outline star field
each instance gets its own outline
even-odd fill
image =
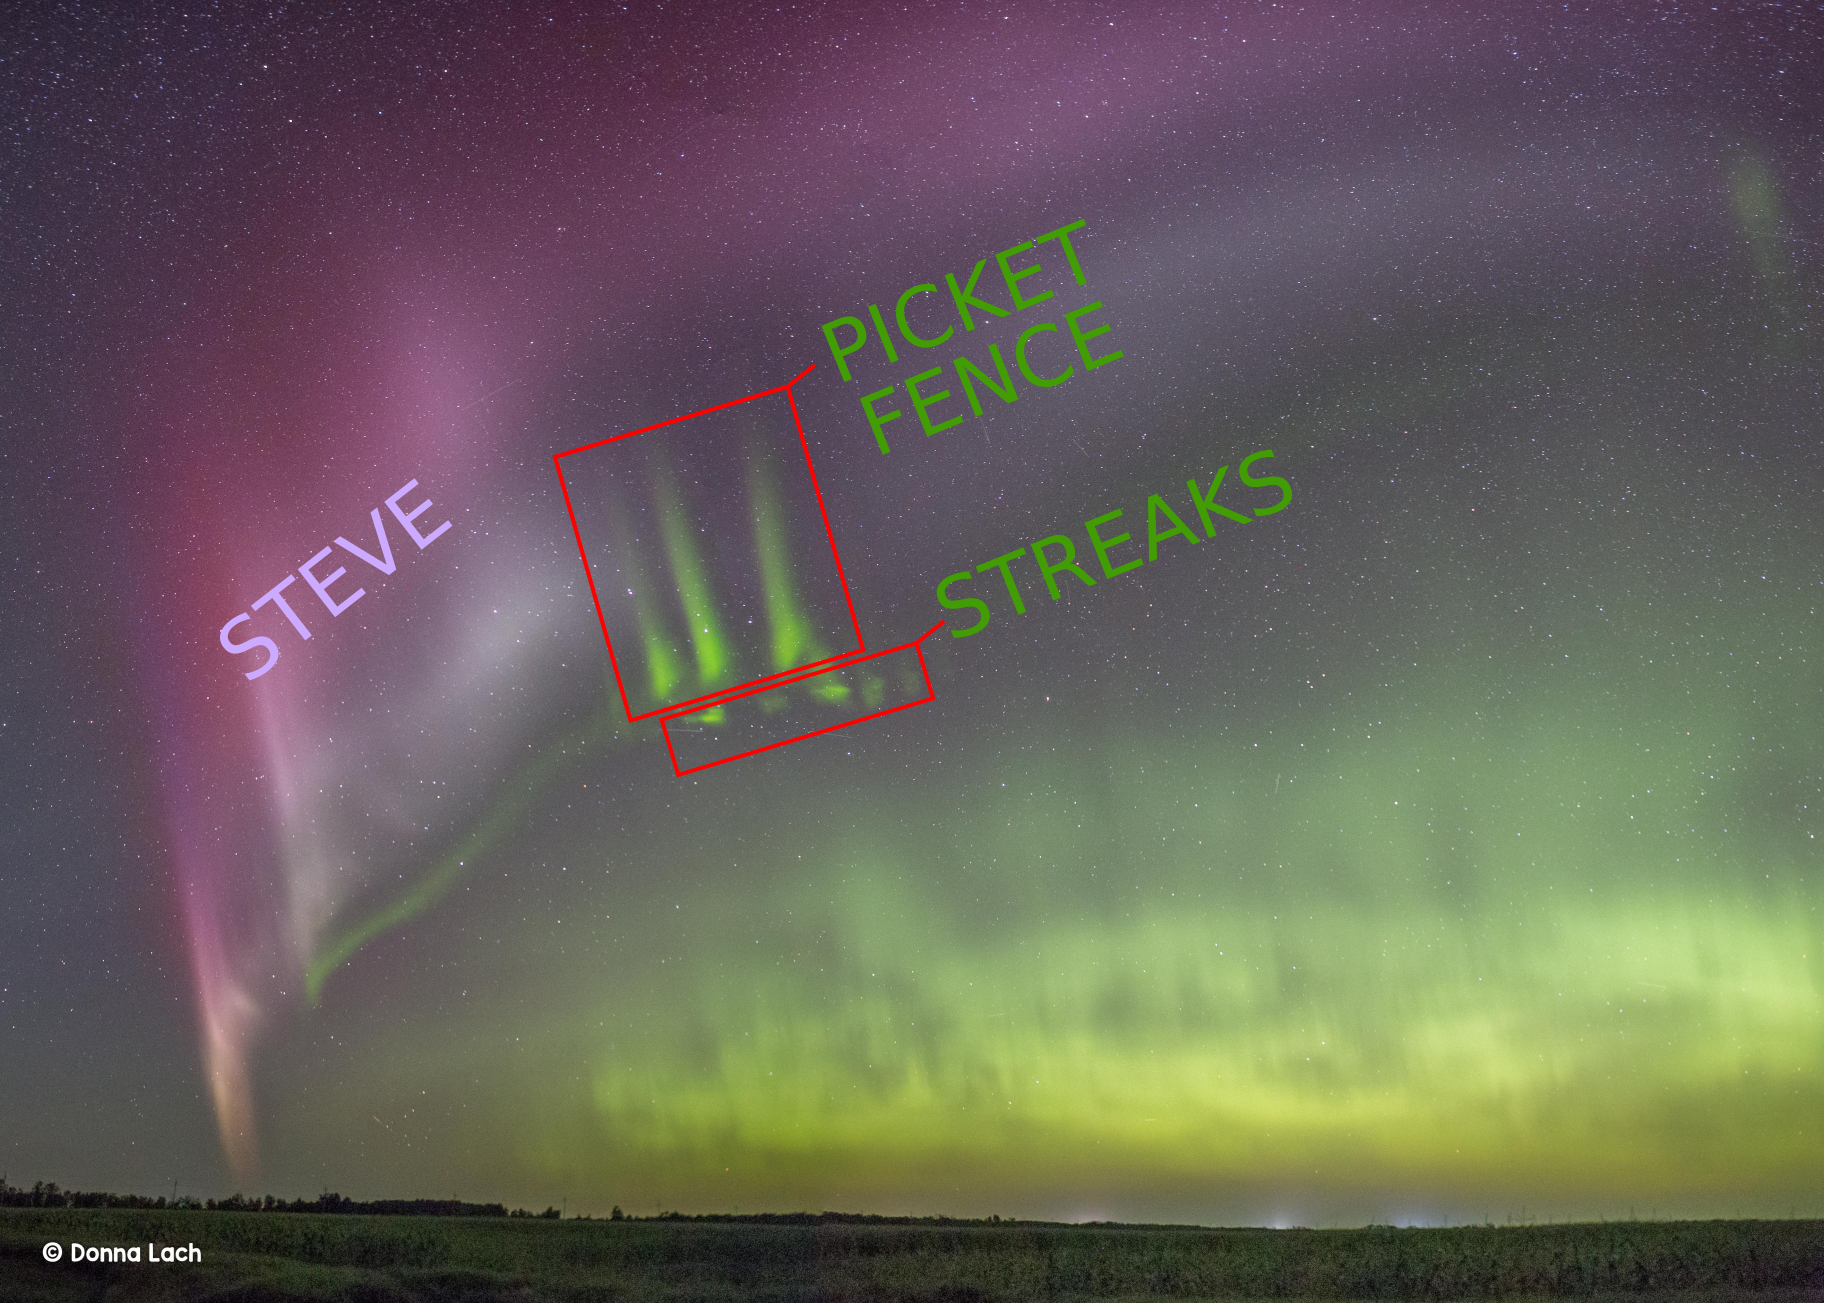
[[[898,6],[575,6],[478,16],[378,4],[332,14],[153,6],[131,21],[47,5],[0,20],[7,116],[3,656],[0,892],[0,1169],[72,1188],[459,1198],[598,1211],[810,1209],[1263,1224],[1620,1215],[1814,1215],[1824,1133],[1819,610],[1818,18],[1804,6],[1301,9],[1293,5],[983,6],[949,1]],[[937,583],[1068,530],[1119,507],[1143,540],[1148,503],[1269,447],[1291,504],[1052,599],[1026,557],[1020,615],[990,568],[965,589],[994,610],[979,635],[930,639],[931,704],[683,778],[618,695],[551,455],[781,384],[816,363],[794,392],[860,629],[882,649],[944,620]],[[830,651],[848,626],[783,463],[752,454],[619,466],[592,540],[615,540],[635,689],[669,700]],[[1041,313],[1097,298],[1121,359],[924,437],[908,410],[883,457],[857,399],[919,368],[863,357],[845,383],[821,327],[900,293],[1076,220],[1084,280]],[[371,549],[377,508],[396,568],[333,553],[365,598],[334,616],[302,581],[285,590],[311,640],[258,598],[339,535]],[[380,505],[412,478],[433,515],[452,529],[421,549]],[[240,611],[282,654],[256,682],[217,634]],[[951,350],[1012,349],[1024,318],[958,333]]]

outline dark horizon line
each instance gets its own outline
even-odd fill
[[[1031,1227],[1270,1232],[1327,1230],[1452,1231],[1484,1229],[1528,1229],[1601,1224],[1640,1224],[1639,1217],[1588,1222],[1539,1222],[1535,1220],[1467,1221],[1455,1225],[1425,1226],[1370,1222],[1358,1227],[1213,1226],[1193,1223],[1132,1223],[1106,1220],[1073,1222],[991,1215],[980,1217],[819,1211],[735,1213],[663,1211],[646,1216],[625,1213],[615,1204],[607,1217],[581,1213],[569,1218],[555,1205],[539,1213],[497,1202],[473,1203],[455,1199],[401,1199],[355,1200],[327,1190],[313,1199],[234,1195],[222,1199],[67,1190],[39,1180],[29,1189],[11,1186],[0,1173],[0,1208],[148,1211],[188,1211],[373,1216],[416,1216],[614,1222],[721,1223],[771,1225],[890,1225],[960,1227],[1026,1226]],[[1723,1223],[1820,1220],[1816,1218],[1717,1217],[1660,1219],[1649,1216],[1646,1224]]]

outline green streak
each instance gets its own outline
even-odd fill
[[[822,659],[824,654],[805,615],[793,578],[789,542],[773,482],[761,458],[750,449],[748,464],[750,498],[755,510],[755,534],[760,563],[765,605],[772,637],[773,669],[781,671]]]
[[[1763,288],[1777,286],[1792,269],[1781,234],[1782,206],[1776,179],[1765,161],[1757,156],[1745,153],[1734,160],[1730,178],[1731,200],[1735,215],[1747,239]]]
[[[318,1007],[326,979],[368,942],[419,915],[442,897],[473,862],[497,848],[519,825],[545,787],[580,754],[592,736],[618,736],[617,700],[607,691],[596,714],[585,727],[550,744],[514,776],[506,790],[452,850],[399,897],[343,931],[314,955],[305,972],[305,995],[308,1006]]]
[[[1775,174],[1762,154],[1742,151],[1731,160],[1728,177],[1731,207],[1747,243],[1755,270],[1757,295],[1762,307],[1762,330],[1754,331],[1775,355],[1792,356],[1799,341],[1790,331],[1795,327],[1802,331],[1807,309],[1788,233],[1790,227]]]
[[[662,631],[655,629],[644,609],[639,612],[643,640],[647,655],[653,696],[656,702],[664,702],[682,675],[668,647],[664,642]]]
[[[715,616],[713,594],[675,484],[669,474],[661,474],[657,488],[662,536],[695,653],[701,688],[717,687],[725,679],[730,663],[729,647]]]
[[[615,703],[607,698],[587,727],[546,747],[516,775],[504,793],[462,840],[401,896],[347,928],[317,952],[305,971],[305,994],[308,1005],[318,1006],[327,977],[369,942],[422,913],[444,895],[472,862],[496,849],[516,829],[540,793],[595,734],[619,734]],[[702,686],[717,687],[731,666],[728,646],[714,615],[711,589],[673,480],[662,472],[658,486],[661,533],[690,631]],[[662,618],[651,601],[631,534],[621,514],[611,506],[609,520],[616,551],[623,559],[634,588],[635,603],[653,696],[662,703],[684,677]],[[705,723],[721,723],[724,714],[719,706],[696,716]]]
[[[640,631],[654,704],[666,703],[683,676],[669,632],[651,600],[644,572],[639,563],[637,546],[620,510],[611,501],[608,516],[615,555],[622,560],[633,587],[636,616]]]

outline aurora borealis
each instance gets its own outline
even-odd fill
[[[1819,915],[1821,474],[1818,16],[1798,6],[1370,6],[1339,15],[1281,5],[979,6],[540,6],[475,18],[431,7],[357,6],[338,15],[151,6],[127,23],[56,5],[7,16],[6,595],[0,938],[0,1170],[70,1188],[488,1199],[590,1212],[817,1210],[1288,1225],[1528,1217],[1824,1215],[1824,916]],[[977,635],[929,639],[930,704],[680,779],[654,720],[627,721],[551,457],[781,384],[816,363],[793,392],[868,649],[905,644],[945,617],[936,585],[967,570],[994,617]],[[805,494],[756,424],[732,423],[726,453],[675,442],[604,471],[587,528],[621,578],[613,629],[633,713],[846,651],[853,633]],[[1093,297],[1121,359],[925,435],[908,408],[884,457],[857,397],[937,362],[857,355],[845,382],[822,327],[1079,219],[1055,317]],[[1198,525],[1182,489],[1265,448],[1294,491],[1285,510],[1162,544],[1139,569],[1050,593],[1029,569],[1018,614],[982,565],[1056,535],[1120,508],[1143,542],[1150,494]],[[307,643],[269,606],[236,631],[273,637],[283,658],[251,683],[217,630],[338,535],[369,547],[369,511],[412,478],[453,529],[422,550],[383,511],[395,572],[337,553],[341,616],[292,584]],[[1033,323],[1010,317],[950,342],[982,366]]]

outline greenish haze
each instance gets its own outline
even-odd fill
[[[1784,213],[1776,177],[1764,158],[1756,153],[1740,153],[1733,159],[1730,174],[1731,201],[1735,216],[1748,242],[1762,285],[1771,287],[1792,276],[1794,269],[1782,231]]]
[[[1434,420],[1484,380],[1470,352],[1394,381],[1395,366],[1325,371],[1315,417],[1244,428],[1184,462],[1198,484],[1271,434],[1302,505],[1209,547],[1173,544],[1124,584],[1072,593],[1099,624],[1059,638],[1060,662],[964,643],[959,676],[979,695],[889,762],[856,732],[688,780],[638,839],[607,837],[557,803],[544,847],[569,863],[559,942],[531,874],[458,920],[477,959],[465,1006],[372,1036],[273,1109],[298,1150],[404,1099],[439,1120],[383,1157],[411,1188],[538,1190],[599,1212],[614,1201],[690,1208],[829,1206],[1130,1215],[1148,1199],[1166,1215],[1296,1223],[1342,1204],[1372,1216],[1502,1211],[1541,1198],[1560,1215],[1641,1210],[1813,1212],[1824,1153],[1824,932],[1817,899],[1821,698],[1808,644],[1817,629],[1816,521],[1781,469],[1713,471],[1705,453],[1630,449],[1600,412],[1556,446],[1590,454],[1514,508],[1439,462],[1436,485],[1411,502],[1413,544],[1379,570],[1310,530],[1312,452],[1367,410]],[[1312,571],[1347,560],[1346,584],[1287,592],[1208,664],[1187,629],[1238,618],[1206,587],[1241,582],[1240,547],[1311,546]],[[1611,339],[1590,327],[1604,365],[1647,366],[1666,339]],[[1163,480],[1151,472],[1078,507],[1138,506]],[[1691,552],[1694,502],[1721,533]],[[357,1137],[335,1158],[362,1163],[379,1149]],[[1521,445],[1498,425],[1478,455]],[[536,967],[495,976],[511,954],[536,955]],[[480,1057],[458,1033],[512,1047]],[[987,565],[968,591],[998,593]]]

